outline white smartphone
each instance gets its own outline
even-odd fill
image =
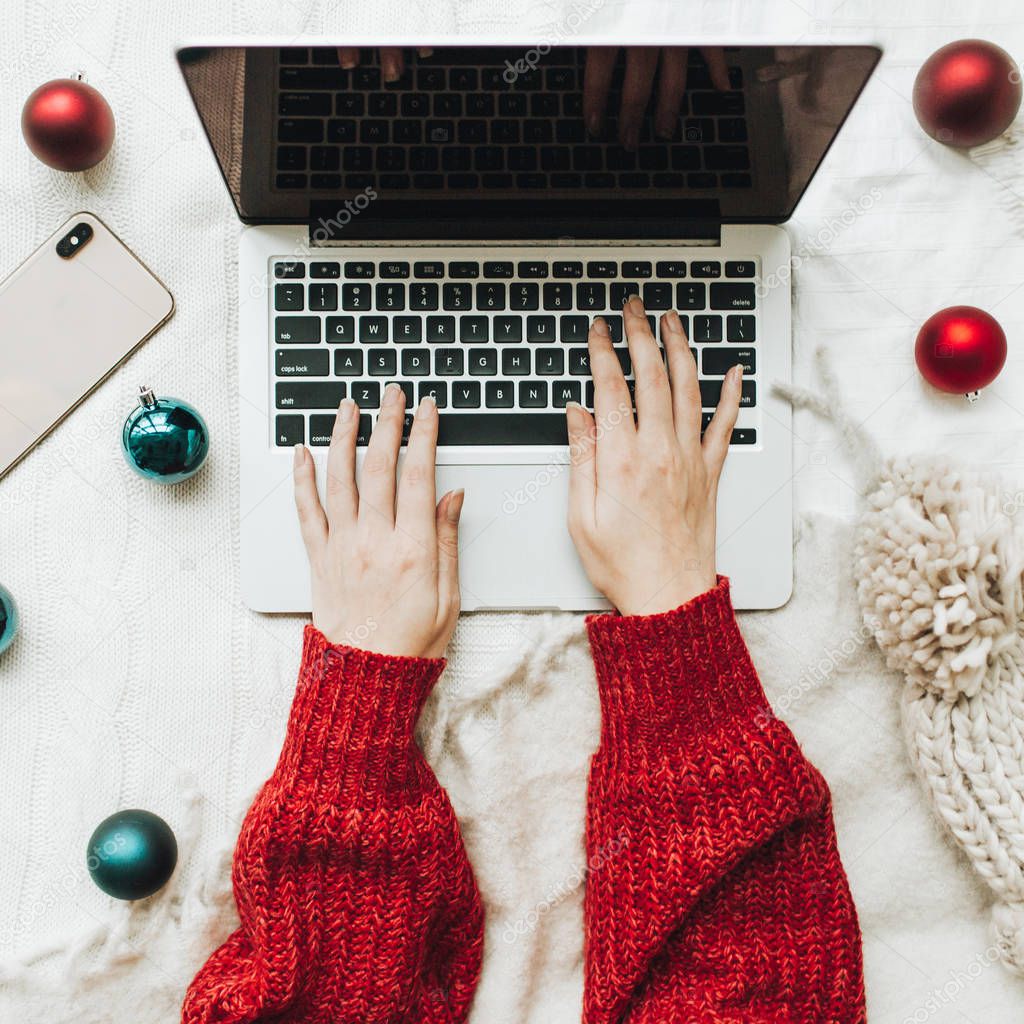
[[[71,217],[0,284],[0,477],[10,470],[80,402],[173,314],[174,301],[169,291],[96,215],[83,211]]]

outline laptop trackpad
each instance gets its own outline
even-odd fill
[[[460,575],[463,611],[481,608],[555,608],[589,610],[606,606],[586,577],[569,536],[566,523],[569,466],[550,461],[544,464],[496,466],[439,465],[437,469],[437,494],[463,486],[466,493],[460,526]]]

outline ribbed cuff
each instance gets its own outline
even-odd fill
[[[446,664],[444,659],[390,656],[330,643],[314,626],[306,626],[299,677],[281,763],[308,796],[320,795],[333,804],[340,797],[346,806],[407,799],[423,780],[418,758],[412,757],[413,731],[425,701]]]
[[[631,754],[650,756],[660,749],[675,750],[734,725],[763,725],[773,717],[734,616],[727,577],[719,576],[715,587],[674,610],[650,616],[621,616],[615,613],[589,616],[587,624],[602,708],[602,750],[627,761]]]

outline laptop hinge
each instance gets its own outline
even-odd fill
[[[466,245],[516,241],[555,245],[606,244],[612,239],[654,245],[686,239],[694,244],[719,245],[721,240],[721,220],[717,218],[717,203],[696,201],[676,205],[662,201],[619,201],[612,204],[587,200],[540,200],[524,210],[522,201],[489,201],[474,209],[475,204],[450,200],[436,200],[411,209],[408,202],[377,200],[361,211],[350,211],[334,202],[314,203],[308,224],[311,246],[377,244],[413,245],[440,240],[447,244]]]

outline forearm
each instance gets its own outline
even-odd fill
[[[305,633],[302,666],[283,749],[276,768],[248,812],[236,848],[233,881],[242,926],[200,972],[186,996],[184,1021],[258,1021],[288,1011],[290,1020],[358,1019],[376,1022],[404,1022],[413,1007],[423,1021],[453,1022],[464,1019],[479,969],[482,944],[482,909],[450,803],[411,738],[423,702],[444,666],[442,660],[389,657],[330,644],[311,626]]]
[[[587,840],[591,866],[587,894],[588,955],[584,1019],[590,1024],[615,1021],[700,1020],[710,1013],[716,1021],[852,1022],[863,1019],[859,931],[836,846],[827,785],[803,755],[788,729],[771,714],[733,615],[725,580],[715,588],[677,611],[646,617],[597,616],[588,621],[602,705],[602,740],[591,769]]]

